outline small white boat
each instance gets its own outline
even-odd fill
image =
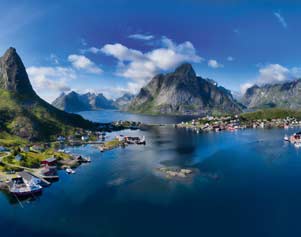
[[[69,167],[67,169],[66,167],[66,172],[69,174],[75,174],[75,171]]]
[[[284,139],[285,141],[289,141],[289,137],[286,135],[285,134]]]
[[[297,142],[295,144],[294,142],[294,146],[297,148],[300,148],[301,146],[301,142]]]

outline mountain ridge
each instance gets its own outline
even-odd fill
[[[116,109],[116,108],[113,101],[108,99],[101,93],[95,94],[96,93],[91,93],[89,92],[84,94],[80,94],[74,91],[69,92],[71,93],[66,94],[62,94],[52,102],[52,105],[61,110],[69,112],[76,112],[93,110],[108,109]]]
[[[0,112],[1,116],[0,121],[0,139],[10,136],[30,140],[48,140],[60,135],[67,135],[73,132],[76,128],[85,129],[95,129],[98,125],[82,118],[81,116],[64,112],[57,109],[39,97],[35,92],[32,87],[23,63],[15,48],[10,47],[0,59]]]
[[[241,101],[246,107],[250,109],[265,108],[280,108],[297,109],[301,109],[301,79],[296,79],[296,80],[273,84],[257,85],[256,84],[251,87],[247,89],[241,100]]]
[[[208,80],[197,76],[191,64],[185,63],[176,68],[174,72],[163,74],[158,74],[144,87],[140,91],[136,97],[132,101],[129,106],[128,111],[138,113],[157,114],[200,115],[221,113],[230,113],[232,114],[241,112],[241,107],[233,98],[230,91]]]

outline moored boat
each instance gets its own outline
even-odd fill
[[[66,167],[66,172],[69,174],[75,174],[75,171],[69,167],[67,169]]]
[[[293,145],[297,148],[300,148],[301,147],[301,143],[296,143]]]
[[[31,195],[41,193],[42,189],[42,186],[32,181],[29,181],[25,179],[20,176],[17,176],[10,181],[8,187],[9,185],[9,192],[14,195],[18,197],[30,196]]]

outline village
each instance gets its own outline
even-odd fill
[[[53,181],[59,180],[59,171],[63,171],[69,174],[75,174],[77,167],[84,163],[91,163],[91,157],[84,157],[78,154],[72,154],[64,148],[70,146],[77,146],[90,144],[99,150],[101,153],[119,147],[124,147],[135,144],[140,145],[146,145],[145,137],[135,137],[120,135],[113,137],[108,136],[107,132],[118,131],[125,128],[132,129],[138,129],[141,123],[118,121],[104,127],[99,131],[78,130],[71,136],[67,136],[59,135],[54,141],[48,142],[33,142],[25,144],[20,144],[0,145],[0,189],[9,193],[16,198],[32,196],[36,194],[40,194],[44,188],[50,186]]]
[[[208,132],[212,131],[216,132],[225,131],[235,131],[240,129],[253,128],[283,128],[287,129],[293,127],[297,127],[301,126],[301,120],[293,117],[280,118],[274,119],[244,119],[237,115],[233,116],[208,116],[201,118],[192,120],[191,122],[182,122],[175,125],[175,127],[182,128],[190,129],[198,133],[202,131],[204,132]]]

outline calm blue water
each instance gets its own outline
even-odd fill
[[[92,163],[78,168],[75,175],[60,174],[60,180],[44,190],[43,195],[34,201],[25,201],[22,208],[4,195],[0,195],[0,222],[1,236],[77,236],[232,236],[300,236],[301,232],[300,220],[301,210],[301,151],[282,141],[284,134],[295,130],[285,131],[280,129],[266,130],[260,129],[229,132],[198,134],[182,129],[176,129],[169,127],[155,127],[148,131],[126,131],[118,133],[126,134],[145,135],[148,141],[146,146],[131,146],[101,153],[90,146],[73,148],[68,148],[74,152],[89,155],[92,159]],[[164,179],[155,169],[164,165],[195,168],[200,170],[200,174],[184,182]],[[86,118],[101,121],[98,112],[85,113]],[[109,122],[109,116],[113,120],[121,115],[111,112],[105,120]],[[154,123],[158,123],[157,117],[148,117]],[[168,117],[167,120],[171,123],[179,118]],[[138,120],[142,117],[138,115],[129,115]],[[220,179],[213,179],[209,174],[215,174]]]

